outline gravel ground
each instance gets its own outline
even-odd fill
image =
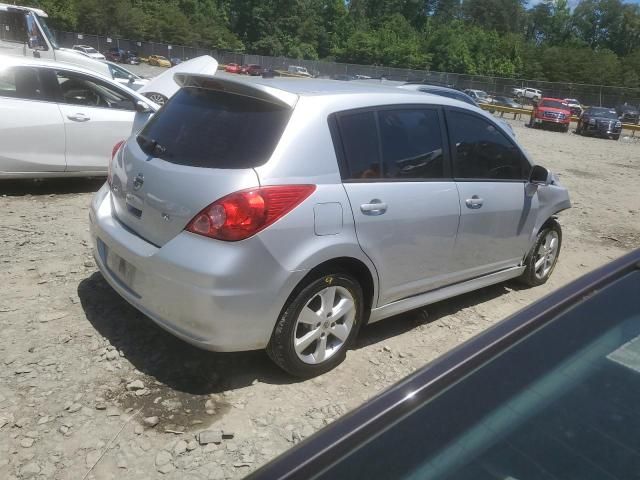
[[[103,280],[92,259],[87,224],[87,205],[101,182],[88,180],[11,183],[0,183],[0,275],[2,290],[0,305],[0,478],[108,479],[173,478],[210,479],[239,478],[431,360],[522,307],[584,273],[640,246],[640,144],[628,138],[617,142],[528,129],[519,121],[513,123],[519,139],[540,163],[554,170],[571,192],[574,208],[560,215],[565,235],[559,263],[549,283],[529,290],[512,283],[494,286],[363,328],[357,345],[338,369],[310,381],[295,381],[276,368],[263,352],[219,354],[198,350],[170,336],[122,300]]]

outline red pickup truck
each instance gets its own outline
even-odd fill
[[[534,105],[529,124],[530,127],[553,127],[567,133],[570,127],[571,115],[570,107],[563,100],[554,98],[542,98]]]

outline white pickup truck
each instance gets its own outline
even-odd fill
[[[542,98],[542,93],[540,90],[531,88],[513,88],[512,93],[515,97],[520,98],[524,98],[534,100],[538,100]]]

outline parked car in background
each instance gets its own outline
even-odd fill
[[[114,81],[88,70],[70,64],[17,57],[0,56],[0,165],[0,178],[36,178],[58,176],[103,176],[107,174],[108,161],[114,144],[138,130],[158,107],[144,97]]]
[[[252,64],[248,65],[245,71],[246,74],[252,76],[260,76],[264,73],[264,69],[261,65],[255,64]]]
[[[616,111],[620,120],[624,123],[638,124],[640,117],[640,112],[637,107],[631,105],[623,104],[616,107]]]
[[[335,74],[331,76],[331,79],[335,80],[344,81],[351,81],[356,79],[355,77],[347,74]]]
[[[424,480],[631,479],[637,477],[638,454],[630,447],[638,444],[638,397],[640,390],[640,300],[640,249],[580,278],[532,304],[427,365],[248,476],[246,480],[342,479],[397,480]]]
[[[584,112],[578,121],[576,129],[576,134],[585,135],[599,136],[607,138],[612,138],[617,141],[620,136],[622,128],[622,123],[618,118],[616,110],[612,108],[602,107],[589,107]]]
[[[171,63],[166,57],[158,55],[150,55],[148,58],[148,64],[152,66],[156,66],[168,68],[172,67]]]
[[[290,65],[287,71],[290,73],[295,74],[298,76],[308,77],[312,77],[312,76],[305,67],[299,66]]]
[[[568,132],[571,120],[571,112],[568,105],[562,99],[550,98],[541,98],[534,106],[530,119],[529,126],[532,127],[553,128],[562,130],[564,132]]]
[[[287,78],[242,80],[185,73],[174,76],[183,88],[160,110],[139,134],[131,136],[115,153],[107,184],[94,196],[90,216],[95,259],[104,277],[117,292],[171,333],[205,349],[227,351],[265,348],[275,363],[293,375],[307,377],[326,372],[341,362],[364,321],[371,323],[434,302],[516,277],[531,287],[548,281],[561,249],[562,231],[554,215],[570,206],[568,192],[546,168],[535,166],[515,140],[494,117],[470,105],[443,97],[351,82]],[[201,258],[217,258],[221,261],[203,262]]]
[[[105,61],[109,68],[112,78],[117,82],[133,90],[138,90],[149,83],[149,79],[144,78],[136,74],[113,62]]]
[[[492,100],[486,92],[482,90],[469,89],[465,89],[464,92],[472,98],[479,104],[491,104]]]
[[[536,100],[540,100],[542,97],[542,93],[540,90],[532,88],[513,88],[512,91],[514,97],[523,99]]]
[[[218,67],[218,62],[210,56],[205,55],[185,61],[174,67],[172,67],[150,80],[147,84],[142,86],[138,91],[153,102],[159,105],[163,105],[178,91],[179,87],[174,78],[175,73],[186,72],[199,74],[215,75]]]
[[[136,65],[140,64],[140,60],[137,53],[138,52],[128,51],[120,48],[114,47],[108,50],[105,54],[106,59],[112,62],[123,63],[127,64]]]
[[[495,96],[492,103],[494,105],[507,107],[512,108],[516,108],[520,109],[524,107],[521,104],[517,102],[513,99],[505,96]]]
[[[270,78],[279,77],[281,76],[280,72],[276,70],[271,67],[267,67],[263,72],[261,76],[263,77],[261,78]]]
[[[182,59],[177,57],[171,57],[170,60],[171,66],[175,66],[181,63],[182,63]]]
[[[565,98],[564,101],[569,107],[571,112],[571,115],[576,117],[580,117],[582,114],[584,109],[583,108],[581,104],[577,99],[569,98]]]
[[[71,49],[78,51],[91,58],[98,60],[104,60],[105,56],[99,52],[94,48],[90,46],[82,45],[74,45]]]
[[[225,67],[224,71],[228,73],[241,73],[241,67],[239,64],[233,63],[228,63]]]

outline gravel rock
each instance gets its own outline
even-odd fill
[[[118,352],[114,350],[110,350],[112,351],[108,351],[105,356],[107,360],[111,361],[116,360],[119,356]]]
[[[192,440],[188,442],[186,447],[187,451],[192,451],[198,448],[198,443],[194,440]]]
[[[101,455],[101,452],[97,450],[93,450],[86,454],[85,461],[87,468],[90,468],[97,462]]]
[[[133,391],[140,390],[144,389],[144,383],[140,380],[136,380],[131,382],[126,385],[126,389],[129,391]]]
[[[175,471],[175,466],[169,463],[156,468],[157,469],[159,473],[166,474],[172,472],[174,469]]]
[[[32,438],[23,438],[20,443],[20,445],[24,448],[28,448],[32,447],[34,443],[34,439]]]
[[[164,466],[168,464],[172,461],[172,455],[168,452],[164,450],[160,450],[162,451],[158,452],[155,458],[155,463],[156,467],[160,467]]]
[[[35,462],[30,462],[25,465],[20,469],[20,473],[21,477],[26,478],[31,478],[39,474],[41,470],[40,466]]]
[[[134,433],[137,435],[142,435],[140,434],[144,433],[144,428],[140,425],[136,425],[134,429]]]
[[[186,452],[187,450],[187,442],[183,440],[179,440],[176,444],[173,449],[173,454],[176,456],[180,455]]]
[[[79,411],[82,407],[82,405],[78,403],[72,403],[67,409],[70,413],[74,413]]]
[[[146,426],[151,427],[155,427],[159,422],[159,418],[156,416],[150,416],[152,417],[148,417],[144,418],[143,422]]]
[[[201,445],[205,445],[211,443],[220,444],[222,441],[222,431],[205,430],[200,432],[197,436],[198,440]]]

